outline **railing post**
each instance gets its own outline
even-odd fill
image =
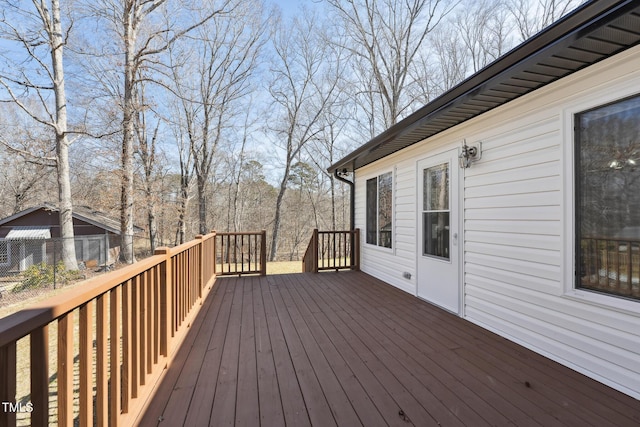
[[[212,240],[213,238],[213,261],[212,259],[213,265],[213,274],[216,275],[217,273],[217,265],[216,267],[217,261],[217,233],[215,229],[210,231],[213,235]]]
[[[202,298],[204,282],[204,256],[203,235],[196,235],[195,238],[198,242],[198,299]]]
[[[360,229],[356,228],[353,235],[352,256],[355,258],[352,262],[354,271],[360,271]]]
[[[0,402],[8,402],[15,403],[16,397],[16,341],[6,345],[0,349],[0,377],[3,379],[0,382]],[[16,412],[0,410],[0,425],[5,426],[16,426]]]
[[[319,265],[319,257],[318,253],[319,247],[319,235],[318,230],[316,227],[313,232],[313,238],[312,236],[313,246],[313,271],[314,273],[318,273]]]
[[[260,259],[261,264],[260,275],[263,275],[262,276],[266,275],[266,268],[267,270],[266,261],[266,230],[262,230],[261,233],[261,241],[260,252],[261,250]]]
[[[169,343],[171,335],[172,322],[171,317],[172,313],[171,304],[172,277],[170,253],[170,249],[166,247],[156,248],[155,255],[161,255],[165,257],[161,267],[159,288],[160,292],[160,354],[166,357],[169,355]]]

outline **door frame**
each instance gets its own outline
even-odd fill
[[[415,296],[421,299],[451,313],[461,317],[465,317],[464,292],[464,245],[465,241],[464,234],[464,185],[465,169],[460,168],[457,161],[460,150],[457,146],[448,146],[448,147],[417,158],[415,164],[416,171],[415,176],[415,197],[416,209],[415,214],[416,240],[415,244],[416,254],[415,263],[416,281]],[[420,273],[419,264],[422,257],[422,241],[420,221],[422,221],[422,211],[421,204],[423,195],[419,191],[421,187],[419,180],[423,179],[422,174],[421,163],[427,161],[433,160],[435,166],[438,162],[436,158],[448,155],[450,159],[450,173],[457,173],[457,188],[450,187],[451,191],[456,195],[450,194],[450,196],[457,196],[456,200],[458,205],[457,220],[458,234],[457,245],[451,245],[451,251],[455,250],[457,255],[457,276],[458,298],[458,308],[457,312],[441,306],[420,296],[419,295],[419,289]]]

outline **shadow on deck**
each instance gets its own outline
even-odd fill
[[[219,278],[157,388],[152,400],[139,420],[141,425],[178,426],[230,425],[265,426],[397,425],[436,426],[558,426],[640,426],[640,402],[360,272],[348,271],[339,273],[303,274],[256,277]]]

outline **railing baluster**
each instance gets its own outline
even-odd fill
[[[633,264],[632,259],[632,242],[628,240],[626,247],[627,245],[627,285],[626,289],[628,290],[629,295],[631,295],[632,285],[632,280],[633,272],[632,268]]]
[[[621,270],[620,261],[621,261],[620,246],[619,242],[615,242],[614,255],[615,253],[615,267],[616,273],[615,271],[616,281],[616,288],[619,289],[621,284],[620,279]]]
[[[93,424],[93,386],[92,381],[93,359],[93,330],[92,326],[93,318],[93,312],[92,303],[89,302],[80,306],[80,361],[79,366],[80,376],[80,418],[79,416],[80,425],[88,425]]]
[[[154,300],[155,294],[153,286],[153,276],[155,271],[155,267],[145,272],[146,296],[146,325],[147,329],[145,334],[147,339],[146,346],[146,373],[151,375],[155,351],[154,348],[155,327],[154,316]]]
[[[129,405],[129,401],[131,397],[131,380],[132,376],[131,367],[131,359],[132,355],[131,350],[131,291],[130,280],[127,280],[122,287],[122,350],[123,358],[122,362],[121,391],[121,407],[122,413],[128,413]]]
[[[215,258],[214,263],[221,266],[221,272],[212,271],[219,275],[266,274],[266,231],[262,230],[261,232],[228,232],[220,233],[214,232],[214,242],[217,241],[214,245],[212,249]],[[220,247],[220,258],[218,258],[218,247]]]
[[[49,376],[48,372],[49,362],[48,358],[49,352],[49,331],[48,324],[33,331],[30,335],[30,348],[31,378],[31,401],[34,410],[31,413],[31,426],[47,426],[49,422],[49,395],[48,388]],[[4,425],[1,421],[0,425]],[[5,377],[3,376],[3,382]]]
[[[130,381],[131,389],[131,399],[138,397],[139,373],[140,345],[141,345],[140,326],[139,299],[139,276],[137,276],[131,280],[131,327],[130,331],[131,335],[131,352],[130,367],[131,377]]]
[[[147,347],[147,332],[146,328],[147,322],[146,291],[145,272],[138,275],[139,313],[138,317],[139,321],[139,365],[138,369],[139,381],[139,385],[141,386],[146,384],[146,371]]]
[[[122,392],[122,375],[120,359],[120,351],[122,346],[121,339],[121,312],[123,311],[122,304],[122,286],[118,286],[110,291],[110,337],[109,356],[110,360],[109,367],[110,374],[109,383],[110,388],[109,407],[109,426],[116,426],[120,424],[120,415]]]
[[[16,354],[16,342],[14,341],[0,348],[0,378],[3,378],[0,382],[0,401],[5,402],[15,402],[16,398],[16,367],[17,363]],[[16,413],[9,411],[0,411],[0,425],[5,426],[16,426]],[[34,410],[44,410],[44,408],[35,407]]]
[[[96,420],[98,427],[105,427],[109,426],[108,413],[108,340],[107,298],[103,293],[97,297],[96,308]]]
[[[336,263],[336,237],[337,233],[335,233],[331,235],[328,236],[332,237],[333,253],[332,255],[333,259],[333,266],[335,269]]]
[[[73,426],[73,312],[69,312],[58,319],[58,368],[57,372],[58,390],[57,396],[58,400],[58,426]]]
[[[311,239],[303,257],[302,263],[304,272],[316,272],[320,270],[359,269],[359,230],[341,231],[319,231],[315,229]]]
[[[154,349],[153,362],[154,364],[158,362],[161,351],[161,333],[161,318],[162,314],[161,301],[161,292],[162,270],[161,265],[154,267],[153,280],[152,286],[154,290],[154,298],[153,302],[154,312]]]

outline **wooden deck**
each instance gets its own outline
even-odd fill
[[[362,273],[350,272],[303,274],[218,279],[188,335],[158,387],[154,397],[140,421],[140,425],[179,426],[307,426],[408,426],[640,426],[640,402]]]

